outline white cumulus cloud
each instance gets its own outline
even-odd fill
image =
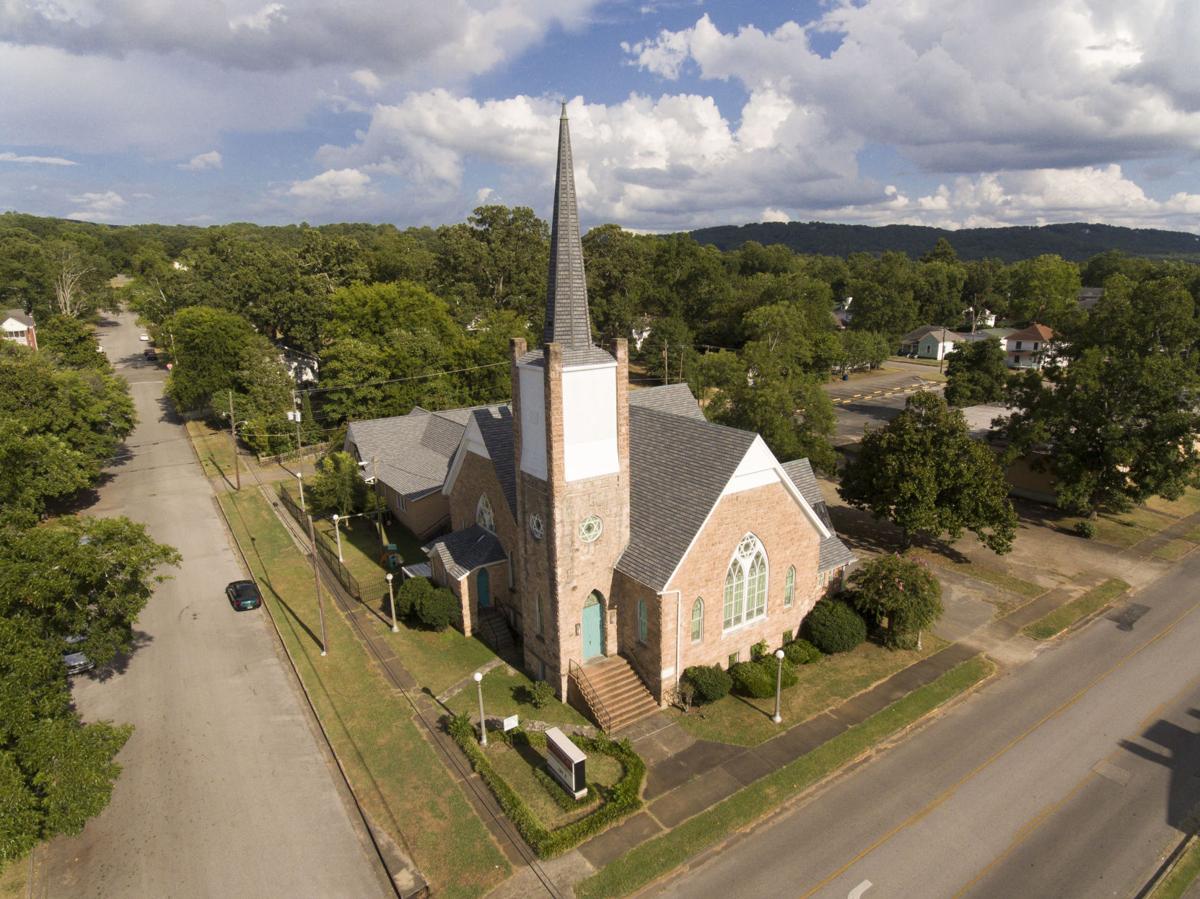
[[[287,190],[288,195],[316,204],[327,204],[362,199],[369,194],[370,175],[353,168],[327,170],[310,179],[294,182]]]
[[[87,192],[70,197],[71,202],[78,207],[67,214],[68,218],[81,220],[105,222],[113,220],[126,205],[126,200],[119,194],[111,189],[103,192]]]
[[[20,155],[10,152],[0,152],[0,162],[5,162],[23,164],[35,164],[57,166],[77,166],[77,162],[62,157],[29,155]]]
[[[183,170],[190,171],[203,171],[220,169],[224,163],[220,151],[213,150],[193,156],[187,163],[181,163],[177,167]]]

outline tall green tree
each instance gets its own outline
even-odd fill
[[[321,515],[336,513],[343,516],[362,510],[367,502],[368,492],[355,458],[346,452],[334,451],[321,460],[308,488],[308,494],[314,511]]]
[[[996,403],[1005,400],[1009,376],[1004,349],[999,340],[994,337],[985,340],[962,343],[947,358],[947,382],[945,390],[945,400],[952,406],[962,407],[984,403]]]
[[[949,408],[941,397],[924,391],[910,397],[903,412],[883,428],[867,431],[857,457],[846,467],[839,493],[849,504],[870,511],[876,518],[890,520],[901,529],[906,546],[917,536],[956,539],[967,529],[992,551],[1002,554],[1010,550],[1017,525],[1002,467],[988,446],[971,438],[961,412]]]
[[[1059,331],[1069,326],[1078,314],[1078,294],[1081,284],[1078,266],[1056,255],[1045,254],[1034,258],[1020,261],[1011,267],[1009,290],[1011,294],[1010,315],[1016,320],[1045,323]]]
[[[81,319],[65,316],[55,315],[38,324],[37,333],[39,349],[50,354],[60,366],[66,368],[112,370],[107,357],[101,352],[92,327]]]
[[[256,334],[247,319],[237,313],[206,306],[193,306],[182,309],[164,323],[163,330],[171,351],[173,365],[165,391],[183,411],[198,411],[210,408],[224,409],[227,392],[235,387],[235,375],[242,366],[247,352],[256,342]]]
[[[849,579],[852,586],[850,601],[863,616],[882,629],[883,643],[892,648],[921,648],[921,633],[935,623],[943,612],[940,583],[924,564],[895,554],[889,554],[874,558],[855,570]]]

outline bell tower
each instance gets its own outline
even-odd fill
[[[522,339],[511,342],[515,480],[517,488],[518,539],[515,578],[522,609],[525,666],[536,677],[546,679],[565,697],[569,665],[616,653],[615,605],[612,599],[613,570],[629,539],[628,367],[626,340],[614,340],[607,351],[592,344],[568,121],[564,102],[561,115],[547,294],[542,346],[529,351]]]

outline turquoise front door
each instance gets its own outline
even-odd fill
[[[582,630],[583,636],[583,654],[585,662],[589,660],[604,654],[604,610],[597,597],[593,592],[586,601],[583,610]]]
[[[490,587],[490,580],[488,572],[486,568],[481,568],[477,576],[477,585],[478,605],[480,609],[490,608],[491,604]]]

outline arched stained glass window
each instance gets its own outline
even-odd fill
[[[794,600],[796,571],[794,566],[790,566],[786,574],[784,603],[785,607],[792,607]]]
[[[704,603],[702,598],[698,597],[693,604],[691,615],[691,638],[692,642],[698,642],[702,640],[703,634]]]
[[[486,494],[482,494],[478,500],[476,514],[477,524],[489,531],[494,533],[495,529],[495,524],[493,511],[489,500]]]
[[[765,616],[767,609],[767,587],[768,569],[766,555],[761,543],[755,535],[747,534],[740,542],[729,565],[725,582],[723,612],[723,626],[726,630]]]

